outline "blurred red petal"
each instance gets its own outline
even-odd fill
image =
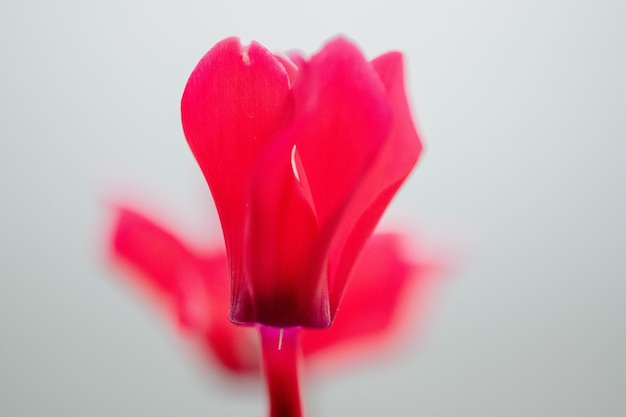
[[[402,256],[399,235],[374,235],[364,249],[356,264],[351,276],[349,284],[341,304],[341,309],[331,327],[323,331],[305,331],[303,341],[303,349],[305,354],[309,354],[321,349],[327,348],[343,341],[384,332],[391,322],[395,312],[398,298],[411,279],[412,267]]]
[[[413,332],[405,332],[407,325],[413,325],[421,319],[421,305],[425,298],[432,275],[438,267],[430,262],[418,263],[405,257],[404,239],[398,234],[375,234],[367,244],[357,260],[339,310],[331,327],[322,330],[312,329],[305,329],[302,339],[303,355],[316,366],[323,364],[335,366],[339,363],[344,363],[347,359],[354,360],[397,342]]]
[[[130,264],[140,272],[139,276],[143,284],[156,293],[169,304],[173,305],[180,301],[180,275],[191,269],[198,269],[199,267],[196,257],[176,238],[155,223],[136,212],[127,208],[119,207],[117,211],[116,221],[113,228],[113,236],[111,242],[111,251],[113,256]]]
[[[220,364],[230,371],[237,373],[245,373],[256,372],[260,370],[260,365],[259,350],[256,332],[254,328],[234,325],[225,317],[220,317],[220,320],[216,320],[212,321],[200,341],[201,347],[205,349],[210,356],[216,358]]]
[[[235,326],[228,321],[228,276],[226,255],[223,251],[205,255],[199,255],[190,250],[188,246],[154,221],[131,209],[120,207],[117,211],[117,220],[113,227],[111,243],[111,253],[117,259],[131,266],[138,271],[137,277],[146,290],[156,295],[167,304],[169,315],[186,331],[187,335],[197,340],[221,364],[231,371],[242,372],[258,368],[257,348],[251,340],[251,329]]]

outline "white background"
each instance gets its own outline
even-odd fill
[[[440,284],[418,343],[391,359],[309,381],[306,387],[310,416],[620,416],[626,414],[626,314],[625,222],[626,6],[620,1],[381,1],[98,1],[5,1],[0,7],[0,416],[260,416],[266,413],[262,386],[254,383],[241,387],[202,367],[163,316],[128,287],[118,271],[107,266],[103,244],[110,215],[107,205],[119,194],[140,193],[176,221],[188,238],[202,241],[218,234],[208,191],[183,137],[179,120],[179,102],[187,77],[199,59],[218,40],[236,34],[245,42],[255,39],[276,52],[297,48],[309,54],[340,32],[355,40],[370,58],[394,48],[406,54],[411,103],[428,150],[387,215],[430,242],[455,252],[456,270]]]

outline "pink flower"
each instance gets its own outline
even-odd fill
[[[223,366],[225,370],[238,374],[260,371],[259,348],[254,328],[234,325],[228,320],[228,278],[226,254],[221,248],[200,251],[192,248],[173,233],[146,216],[128,207],[120,206],[116,210],[116,218],[112,228],[109,249],[112,260],[134,272],[126,276],[135,278],[144,290],[157,298],[174,321],[206,354],[207,358]],[[394,331],[406,318],[406,307],[409,303],[413,308],[420,304],[428,278],[438,269],[436,264],[427,260],[409,262],[403,257],[401,236],[394,234],[373,235],[358,259],[351,275],[351,282],[343,300],[341,310],[330,329],[305,329],[302,336],[302,350],[305,361],[317,358],[323,361],[343,362],[369,346],[378,346],[398,338],[401,332]]]
[[[188,142],[204,174],[213,195],[224,233],[230,276],[230,318],[234,323],[249,324],[255,323],[280,329],[294,327],[326,328],[333,322],[355,261],[389,202],[417,161],[422,147],[413,125],[404,91],[402,55],[393,51],[368,62],[353,44],[342,38],[331,41],[309,60],[293,55],[291,60],[277,57],[255,42],[244,49],[234,37],[216,44],[201,60],[189,78],[181,103],[183,128]]]
[[[231,37],[215,45],[200,61],[187,82],[181,104],[183,129],[189,145],[211,189],[223,230],[226,258],[221,251],[198,255],[167,231],[130,210],[121,209],[114,241],[114,252],[138,268],[177,316],[180,324],[203,342],[227,368],[238,372],[261,367],[253,358],[257,348],[244,328],[229,325],[225,313],[235,324],[257,325],[261,338],[262,369],[267,383],[271,417],[302,415],[299,382],[299,364],[302,351],[307,356],[318,350],[385,331],[393,321],[396,304],[413,268],[398,255],[398,237],[373,237],[364,257],[358,258],[388,204],[414,166],[421,152],[421,144],[413,124],[404,91],[402,54],[391,52],[368,62],[354,45],[341,37],[330,42],[308,60],[294,53],[288,58],[275,56],[256,42],[243,48],[237,39]],[[325,330],[335,321],[342,298],[345,306],[335,330]],[[355,279],[351,290],[346,292],[350,275]],[[363,263],[365,269],[353,268]],[[230,277],[226,287],[224,276]]]

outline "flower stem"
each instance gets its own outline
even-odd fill
[[[270,406],[269,417],[303,417],[299,381],[300,351],[300,327],[280,328],[265,326],[259,326],[259,330],[261,339],[264,374],[268,390]]]

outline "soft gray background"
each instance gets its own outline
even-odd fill
[[[306,386],[310,416],[620,416],[626,414],[626,324],[625,211],[626,9],[621,1],[454,1],[450,0],[374,1],[72,1],[4,1],[0,7],[0,416],[265,416],[263,390],[254,384],[234,389],[201,367],[172,327],[107,267],[101,246],[109,219],[107,205],[118,194],[139,192],[174,217],[190,239],[202,240],[214,224],[208,191],[185,143],[179,123],[179,99],[188,75],[204,52],[225,36],[238,35],[247,43],[254,38],[275,51],[297,48],[311,54],[329,37],[343,32],[358,42],[370,58],[393,48],[406,53],[411,101],[428,150],[387,217],[402,218],[428,242],[446,247],[458,260],[457,271],[439,286],[419,342],[396,358],[313,381]]]

